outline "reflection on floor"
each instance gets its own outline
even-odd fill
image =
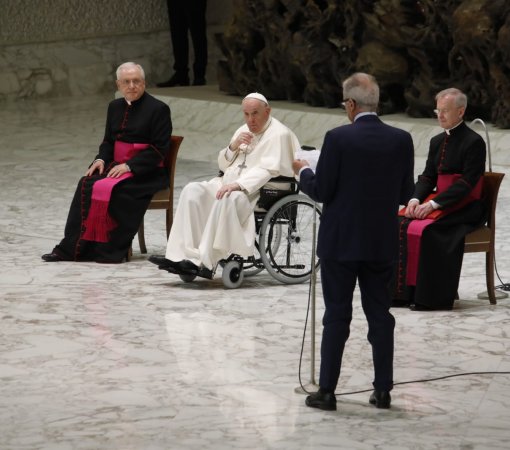
[[[264,272],[245,281],[241,289],[225,290],[219,277],[185,284],[179,278],[157,270],[134,245],[135,255],[131,263],[110,266],[91,263],[45,263],[39,258],[61,238],[67,210],[77,180],[95,154],[103,132],[106,98],[86,98],[2,104],[0,143],[1,158],[0,205],[0,314],[2,318],[0,360],[0,449],[327,449],[507,449],[510,436],[510,375],[476,374],[444,379],[460,373],[510,371],[510,298],[493,305],[476,297],[484,288],[484,255],[474,254],[466,256],[459,290],[460,298],[452,312],[419,313],[396,308],[395,382],[392,410],[378,410],[367,404],[372,376],[371,349],[366,341],[367,329],[356,292],[355,311],[338,393],[364,392],[340,396],[338,412],[327,413],[306,408],[302,394],[297,394],[299,359],[309,291],[308,285],[282,285]],[[510,281],[510,182],[504,179],[498,210],[497,265],[502,281]],[[214,163],[189,159],[183,152],[177,166],[177,187],[192,179],[208,178],[215,173]],[[149,253],[163,253],[165,246],[164,217],[161,211],[149,211],[146,220],[146,237]],[[309,330],[305,339],[301,377],[304,384],[313,381]],[[318,368],[322,304],[320,282],[317,286],[317,357],[314,365]],[[496,160],[494,169],[505,172],[506,167]],[[433,378],[437,381],[403,383]],[[231,130],[221,138],[227,142]]]

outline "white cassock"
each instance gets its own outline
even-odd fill
[[[198,266],[202,265],[212,270],[219,260],[224,259],[234,253],[246,258],[254,254],[255,228],[254,210],[259,196],[259,189],[267,183],[269,179],[280,175],[293,177],[292,163],[296,152],[300,147],[298,140],[293,132],[276,119],[270,116],[263,130],[254,136],[250,145],[240,152],[231,161],[227,160],[228,147],[220,151],[218,158],[219,169],[225,174],[209,181],[199,182],[192,182],[186,185],[181,193],[167,245],[166,258],[173,261],[189,260]],[[238,182],[243,190],[231,192],[229,196],[225,195],[221,200],[216,200],[216,193],[223,185]],[[249,132],[247,125],[243,125],[235,133],[231,140],[231,144],[241,132]]]

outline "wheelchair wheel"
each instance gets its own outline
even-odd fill
[[[224,265],[222,273],[222,280],[225,288],[230,289],[235,289],[239,287],[242,283],[244,276],[243,271],[239,262],[235,261],[229,261]]]
[[[270,209],[263,220],[259,234],[259,245],[261,250],[261,258],[267,271],[278,281],[288,284],[300,283],[309,280],[312,270],[312,259],[314,224],[314,215],[316,215],[316,224],[317,230],[322,209],[307,196],[300,194],[294,194],[285,197],[274,204]],[[316,261],[316,268],[320,264]],[[314,239],[317,240],[317,232]]]

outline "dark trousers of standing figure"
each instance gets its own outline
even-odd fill
[[[193,68],[195,81],[205,79],[207,60],[206,9],[206,0],[167,0],[168,13],[169,17],[171,37],[174,56],[174,70],[179,77],[187,77],[189,68],[188,63],[189,54],[188,31],[191,36],[194,52],[194,61]]]
[[[395,320],[389,311],[391,304],[389,289],[394,263],[387,261],[357,261],[351,262],[321,259],[321,277],[325,309],[323,320],[323,332],[321,348],[320,388],[333,393],[336,388],[340,374],[342,358],[345,345],[350,333],[350,325],[352,318],[352,309],[353,292],[358,281],[361,294],[362,307],[368,323],[368,340],[372,347],[372,354],[375,374],[373,384],[375,389],[381,391],[390,391],[393,386],[393,368],[394,334]]]

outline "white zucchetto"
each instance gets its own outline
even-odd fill
[[[267,105],[268,105],[268,102],[265,96],[259,93],[255,92],[247,95],[246,96],[243,100],[243,101],[246,99],[251,98],[259,100],[263,102]]]

